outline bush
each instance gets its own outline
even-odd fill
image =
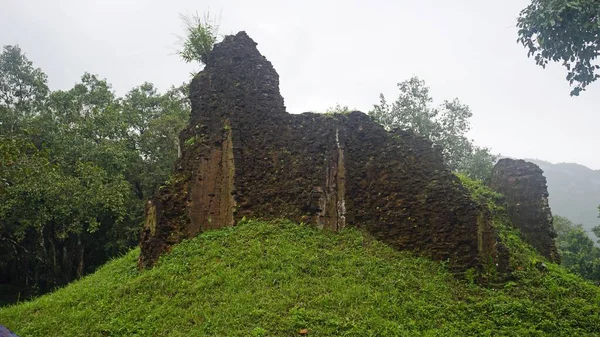
[[[182,49],[178,51],[179,56],[188,63],[195,61],[206,64],[208,56],[217,40],[219,24],[216,18],[211,19],[210,15],[208,12],[201,18],[197,13],[192,15],[181,15],[181,19],[183,20],[185,26],[186,36],[182,42]]]

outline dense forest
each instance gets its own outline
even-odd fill
[[[0,59],[0,175],[0,281],[5,293],[25,297],[47,291],[92,271],[112,257],[126,252],[137,243],[145,202],[159,184],[168,179],[178,148],[178,134],[187,121],[190,109],[186,84],[161,93],[152,83],[144,83],[132,89],[123,97],[117,97],[106,80],[87,72],[70,90],[50,90],[46,75],[30,61],[18,46],[4,46]]]

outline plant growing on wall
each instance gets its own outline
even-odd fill
[[[182,40],[181,45],[181,49],[177,51],[178,55],[186,62],[188,63],[196,61],[202,64],[206,64],[209,54],[218,39],[219,20],[215,17],[211,18],[210,13],[206,12],[203,16],[199,16],[197,13],[192,15],[181,15],[181,18],[184,23],[186,35]]]

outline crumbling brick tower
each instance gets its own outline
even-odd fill
[[[141,238],[140,266],[149,267],[174,244],[209,229],[231,226],[244,217],[268,219],[285,218],[336,231],[348,226],[363,227],[376,238],[398,249],[408,249],[437,260],[449,261],[451,268],[458,272],[496,260],[496,237],[488,217],[472,201],[460,182],[444,165],[440,154],[429,141],[408,131],[387,132],[362,112],[331,115],[308,113],[293,115],[286,112],[283,99],[279,92],[279,78],[271,63],[259,53],[253,40],[243,31],[216,44],[207,61],[206,66],[192,81],[190,92],[192,111],[189,125],[180,135],[181,156],[177,162],[172,179],[162,187],[147,207],[147,217]]]
[[[491,180],[490,187],[505,196],[507,207],[507,212],[513,225],[519,230],[524,241],[530,244],[541,254],[553,262],[559,262],[560,259],[555,242],[556,233],[553,226],[553,218],[548,202],[548,192],[545,178],[542,171],[536,164],[522,160],[502,159],[494,167]]]

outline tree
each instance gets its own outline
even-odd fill
[[[131,90],[122,101],[124,114],[127,119],[128,131],[131,142],[139,153],[139,158],[134,167],[134,173],[136,177],[132,182],[141,200],[149,197],[159,185],[168,179],[174,163],[178,156],[179,150],[179,133],[185,126],[190,115],[191,107],[188,97],[189,85],[183,85],[179,87],[173,87],[164,94],[159,94],[155,87],[150,83],[146,83]]]
[[[162,94],[149,82],[133,89],[123,98],[116,97],[108,81],[87,72],[71,90],[49,92],[44,74],[14,48],[5,49],[3,60],[0,108],[0,161],[0,285],[10,284],[26,295],[42,293],[91,272],[110,258],[125,252],[137,243],[145,202],[159,184],[168,179],[174,162],[178,155],[178,136],[189,118],[190,103],[187,97],[188,86],[174,87]]]
[[[50,161],[46,154],[22,148],[17,158],[4,168],[2,176],[5,185],[0,194],[0,260],[4,261],[4,275],[12,278],[11,282],[37,287],[44,292],[57,285],[64,284],[89,272],[116,252],[107,252],[103,245],[108,239],[109,228],[119,227],[126,218],[127,210],[126,203],[130,190],[126,182],[119,176],[108,175],[103,169],[90,163],[78,163],[74,174],[69,174]]]
[[[34,115],[39,111],[45,100],[48,94],[47,77],[40,68],[35,68],[18,46],[12,46],[8,45],[3,47],[3,51],[0,55],[0,117],[0,130],[3,134],[16,132],[19,127],[23,127],[22,123],[24,118]]]
[[[387,102],[383,94],[380,94],[380,105],[374,105],[374,109],[369,112],[370,116],[384,127],[388,131],[394,128],[402,128],[412,130],[419,134],[427,137],[431,139],[438,138],[439,129],[439,125],[435,120],[439,113],[439,109],[435,109],[430,106],[433,101],[429,93],[429,89],[424,82],[417,77],[413,77],[408,80],[397,84],[399,91],[399,95],[396,101],[390,106]]]
[[[0,259],[6,262],[0,269],[0,279],[29,288],[29,293],[49,290],[92,271],[109,258],[125,251],[136,242],[138,223],[132,221],[132,214],[142,214],[142,207],[132,202],[131,189],[123,174],[127,164],[128,151],[124,143],[122,123],[119,118],[118,103],[108,84],[94,75],[84,74],[81,82],[69,91],[57,91],[49,95],[35,96],[25,105],[21,104],[12,109],[17,120],[28,128],[19,128],[0,136],[0,150],[6,159],[0,167],[0,179],[3,183],[0,192]]]
[[[566,80],[575,85],[571,92],[571,96],[577,96],[591,83],[599,78],[598,70],[600,66],[594,63],[600,52],[600,3],[596,0],[533,0],[530,5],[521,11],[517,21],[518,33],[518,40],[528,51],[528,57],[533,56],[537,65],[544,67],[550,62],[560,62],[567,70]]]
[[[218,36],[219,23],[216,18],[211,18],[208,12],[201,18],[197,13],[193,15],[180,15],[181,18],[185,25],[186,37],[181,39],[182,49],[178,51],[179,56],[186,62],[188,63],[196,61],[202,64],[206,64],[208,60],[209,54],[217,40]]]
[[[494,165],[499,155],[492,153],[490,149],[486,147],[481,147],[473,145],[471,154],[466,156],[459,164],[456,171],[466,174],[473,179],[477,179],[483,181],[485,181],[490,178]]]
[[[556,242],[562,265],[571,271],[585,278],[596,281],[600,280],[600,248],[594,246],[594,243],[580,224],[575,225],[569,219],[556,215],[553,222],[555,230],[557,234]]]
[[[599,225],[592,228],[592,232],[596,235],[596,237],[600,238],[600,225]],[[598,216],[600,219],[600,206],[598,206],[599,216]],[[600,244],[600,240],[598,240],[599,245]]]
[[[368,114],[388,131],[396,128],[409,129],[431,140],[434,144],[442,149],[442,154],[446,163],[451,170],[463,172],[476,179],[483,179],[489,175],[496,157],[492,155],[489,149],[476,147],[465,135],[470,129],[469,119],[472,115],[470,108],[456,99],[450,101],[446,100],[438,107],[432,107],[433,99],[425,82],[417,77],[413,77],[408,80],[398,83],[399,95],[396,101],[390,105],[381,93],[380,98],[380,104],[375,106]]]

